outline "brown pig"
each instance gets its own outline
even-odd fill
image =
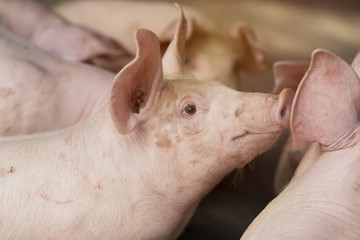
[[[0,144],[0,236],[4,239],[17,239],[26,237],[33,239],[176,239],[192,215],[201,199],[231,170],[245,165],[254,157],[267,149],[289,124],[289,115],[293,92],[287,88],[278,95],[238,92],[217,82],[197,80],[193,75],[185,74],[183,70],[183,36],[181,32],[186,30],[185,26],[178,28],[177,37],[170,45],[166,55],[167,61],[162,64],[159,39],[149,30],[138,30],[135,35],[137,46],[136,58],[123,69],[114,79],[109,98],[94,115],[72,128],[23,138],[4,138]]]
[[[215,80],[235,89],[241,90],[241,72],[253,73],[268,69],[269,64],[267,63],[264,50],[256,40],[255,36],[251,28],[245,22],[241,21],[237,23],[226,33],[222,33],[213,21],[194,9],[189,7],[185,7],[185,12],[190,24],[187,34],[188,40],[185,51],[185,63],[184,67],[186,71],[191,72],[200,79],[209,80]],[[175,31],[177,21],[175,17],[173,5],[167,3],[139,1],[132,2],[128,1],[76,1],[74,2],[65,2],[55,7],[56,11],[70,20],[76,23],[93,28],[118,40],[128,49],[135,53],[135,47],[131,38],[133,31],[140,27],[149,29],[156,33],[160,38],[163,54]]]
[[[306,161],[302,160],[295,175],[289,184],[264,210],[249,227],[241,239],[324,239],[343,239],[354,240],[360,238],[360,193],[359,189],[360,181],[360,125],[359,121],[360,105],[360,80],[353,68],[344,61],[332,53],[321,49],[314,51],[310,67],[299,86],[294,99],[291,115],[291,130],[294,137],[295,146],[302,146],[314,142],[318,144],[310,146],[311,156]]]
[[[31,0],[0,0],[0,26],[4,27],[27,39],[33,43],[70,61],[76,61],[93,63],[110,70],[119,70],[131,60],[132,56],[120,43],[113,39],[103,35],[91,29],[79,25],[73,24],[62,17],[47,9],[36,2]]]

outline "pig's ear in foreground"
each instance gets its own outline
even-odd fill
[[[271,93],[277,94],[281,93],[281,89],[290,88],[295,92],[299,84],[306,72],[310,64],[306,61],[279,61],[274,64],[273,68],[274,82],[274,88]]]
[[[135,33],[135,37],[137,48],[136,58],[121,71],[117,75],[114,80],[111,92],[110,103],[110,114],[117,130],[122,134],[126,134],[132,131],[143,118],[143,113],[150,107],[154,100],[155,94],[159,87],[162,80],[162,67],[159,43],[159,41],[156,35],[150,31],[144,29],[140,29]]]
[[[265,53],[263,49],[256,40],[253,32],[249,26],[244,22],[240,21],[234,25],[230,32],[230,38],[234,44],[235,48],[238,49],[240,56],[240,62],[239,67],[249,73],[255,73],[259,71],[267,70],[269,68],[270,64],[266,62]]]
[[[334,150],[352,139],[354,131],[359,126],[358,117],[360,106],[360,81],[354,70],[344,61],[329,51],[318,49],[313,52],[310,66],[299,86],[294,99],[291,116],[291,128],[296,146],[301,146],[313,142],[320,142],[325,149],[330,150]]]

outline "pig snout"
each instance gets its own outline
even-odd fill
[[[288,128],[290,125],[290,117],[292,102],[294,97],[294,93],[292,89],[288,88],[286,88],[281,91],[279,95],[278,100],[276,107],[275,114],[275,122],[279,124],[280,126],[284,128]]]

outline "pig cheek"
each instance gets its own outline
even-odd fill
[[[192,116],[182,116],[178,124],[181,126],[182,131],[182,135],[186,136],[191,135],[196,135],[202,132],[204,129],[206,125],[204,122],[205,121],[205,117],[204,114],[200,113],[197,114]]]
[[[279,133],[259,134],[250,134],[246,135],[241,139],[239,139],[238,148],[237,146],[238,152],[238,154],[241,158],[238,159],[239,163],[241,167],[245,165],[250,162],[253,158],[269,149],[272,145],[277,139],[280,135],[280,131]],[[235,154],[236,156],[236,151]]]

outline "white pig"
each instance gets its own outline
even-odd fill
[[[241,21],[235,23],[231,30],[225,34],[221,32],[214,22],[210,20],[198,11],[189,7],[185,7],[185,11],[190,24],[189,30],[187,33],[188,40],[185,52],[185,70],[191,72],[200,79],[207,80],[215,80],[235,89],[241,90],[241,72],[253,73],[268,69],[269,65],[265,57],[265,53],[263,49],[257,41],[251,28],[245,22]],[[55,7],[56,11],[73,22],[95,29],[116,39],[132,52],[135,52],[135,47],[131,38],[133,31],[140,27],[149,29],[157,34],[161,40],[162,50],[166,49],[167,45],[171,40],[175,31],[176,20],[173,7],[170,3],[138,1],[133,2],[127,1],[73,1],[71,2],[64,2]]]
[[[300,84],[294,99],[291,115],[291,128],[295,142],[295,146],[302,146],[317,141],[319,152],[312,157],[313,161],[306,162],[306,167],[302,169],[302,160],[296,174],[287,187],[265,209],[250,226],[241,239],[341,239],[354,240],[360,238],[360,193],[359,189],[360,183],[360,125],[359,121],[360,105],[360,80],[355,71],[344,61],[335,55],[325,50],[319,49],[313,53],[310,67]]]
[[[74,24],[70,22],[34,1],[30,0],[0,0],[0,26],[4,27],[9,30],[27,39],[37,45],[70,61],[87,62],[92,63],[111,70],[119,70],[131,60],[132,56],[120,43],[113,39],[103,35],[89,28]]]
[[[182,67],[185,25],[178,29],[176,39],[170,44],[164,64],[164,78],[162,66],[159,40],[151,31],[141,29],[136,32],[137,56],[114,79],[109,100],[89,119],[69,129],[25,138],[5,139],[0,143],[0,235],[2,239],[20,239],[25,237],[31,239],[176,239],[192,215],[200,200],[230,171],[246,164],[254,157],[268,148],[289,123],[289,114],[293,93],[289,88],[278,95],[255,93],[241,93],[215,82],[197,80],[193,75],[184,74]]]
[[[320,146],[316,143],[301,147],[295,147],[293,144],[293,138],[290,137],[283,151],[278,163],[275,174],[274,185],[275,192],[279,193],[282,189],[290,180],[296,172],[302,172],[316,160],[320,156],[321,150]],[[286,61],[279,63],[275,63],[274,68],[274,77],[276,84],[274,89],[280,90],[281,86],[291,88],[295,91],[306,71],[309,64],[306,62],[287,62]],[[354,69],[358,76],[360,76],[360,54],[357,54],[351,66]],[[278,93],[277,91],[273,91],[274,94]],[[301,161],[301,165],[299,166],[300,161]]]
[[[1,73],[0,84],[0,136],[5,136],[38,132],[53,130],[71,126],[86,118],[94,112],[108,97],[110,87],[115,74],[93,66],[77,63],[70,63],[47,52],[35,46],[2,28],[0,28],[0,69]]]

